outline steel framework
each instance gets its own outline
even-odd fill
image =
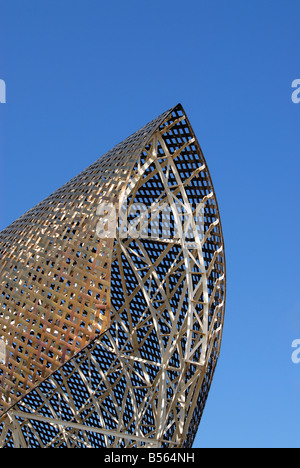
[[[209,171],[198,142],[182,106],[177,105],[122,142],[84,171],[0,233],[0,284],[1,288],[0,339],[5,350],[0,357],[0,447],[58,448],[93,447],[191,447],[200,421],[220,351],[224,317],[226,277],[223,239],[218,206]],[[108,219],[116,221],[115,235],[108,233]],[[129,229],[124,231],[124,219],[129,220]],[[141,204],[144,215],[136,212]],[[124,205],[126,216],[121,216]]]

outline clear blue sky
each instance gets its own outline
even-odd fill
[[[0,76],[7,84],[7,104],[0,104],[1,202],[0,230],[86,167],[124,138],[167,109],[181,102],[186,110],[202,147],[212,175],[220,207],[225,238],[228,274],[228,291],[225,328],[221,356],[194,447],[300,447],[299,423],[300,407],[300,365],[291,363],[292,341],[300,336],[299,260],[299,203],[300,105],[291,102],[292,81],[300,78],[300,2],[296,0],[213,0],[113,0],[109,2],[97,0],[0,0]]]

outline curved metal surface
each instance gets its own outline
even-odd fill
[[[191,447],[198,428],[220,351],[224,317],[226,280],[224,244],[217,201],[209,172],[200,147],[182,106],[178,105],[165,113],[122,142],[82,173],[0,233],[0,277],[1,291],[0,336],[7,349],[0,365],[1,423],[0,447]]]

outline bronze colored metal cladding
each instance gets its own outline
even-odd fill
[[[179,105],[166,112],[118,145],[84,171],[0,233],[0,277],[1,295],[0,328],[0,447],[191,447],[200,421],[220,351],[224,317],[226,280],[223,236],[216,197],[205,159],[183,108]]]

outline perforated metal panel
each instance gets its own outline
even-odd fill
[[[110,151],[90,167],[1,233],[1,296],[0,333],[7,346],[6,360],[1,365],[1,446],[56,447],[190,447],[196,434],[220,351],[225,305],[225,269],[224,246],[217,201],[205,159],[182,106],[178,105],[162,115]],[[110,210],[98,210],[107,203],[116,219],[116,232],[105,237],[99,230],[99,224],[104,225]],[[123,219],[130,223],[124,232]]]

